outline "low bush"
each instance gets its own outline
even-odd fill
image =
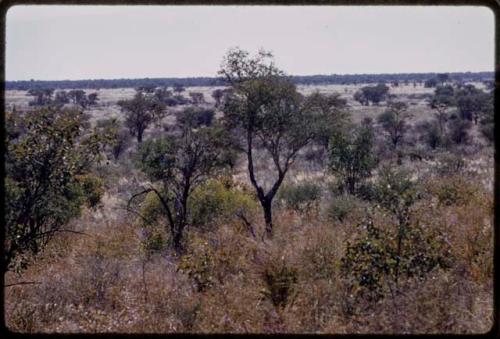
[[[285,206],[294,210],[298,212],[304,212],[312,209],[318,202],[321,197],[322,190],[320,186],[314,183],[310,182],[306,182],[295,185],[287,185],[280,188],[277,199],[282,202]]]
[[[140,217],[138,219],[142,228],[143,238],[142,244],[144,249],[148,254],[161,252],[168,248],[170,241],[170,234],[166,228],[167,222],[164,216],[163,208],[160,201],[154,192],[149,192],[146,196],[142,204],[139,213]]]
[[[429,228],[416,222],[408,226],[402,235],[398,234],[397,227],[380,227],[375,225],[372,219],[368,219],[358,225],[359,232],[354,241],[348,241],[345,254],[342,259],[341,270],[343,276],[353,278],[352,290],[357,296],[370,301],[376,301],[398,288],[398,284],[403,280],[414,277],[422,279],[431,271],[436,268],[448,269],[451,264],[451,248],[444,235],[437,230]]]
[[[223,223],[227,223],[240,217],[250,218],[258,207],[253,192],[246,187],[237,185],[228,177],[221,177],[223,178],[209,180],[194,191],[189,202],[189,209],[191,212],[190,219],[192,225],[206,229],[212,228],[216,225]]]
[[[362,212],[362,206],[360,201],[355,197],[351,195],[342,195],[333,198],[328,209],[328,216],[331,220],[336,221],[342,222],[352,214],[359,214],[359,212]]]
[[[439,205],[449,206],[454,205],[463,205],[469,202],[478,191],[477,186],[466,176],[460,174],[456,174],[451,176],[430,179],[426,184],[428,192],[437,199]]]

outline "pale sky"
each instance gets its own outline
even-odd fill
[[[273,52],[278,66],[290,75],[478,71],[494,71],[494,14],[486,7],[418,7],[274,6],[85,6],[13,6],[7,13],[6,40],[6,80],[39,80],[137,78],[216,76],[223,56],[229,48],[237,46],[254,54],[260,48]]]

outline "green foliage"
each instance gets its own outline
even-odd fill
[[[446,139],[444,135],[440,131],[439,123],[436,121],[424,121],[417,125],[420,136],[420,140],[425,144],[432,149],[435,149],[446,144]]]
[[[330,143],[330,170],[339,176],[343,184],[343,190],[344,190],[354,195],[358,186],[362,181],[370,176],[372,171],[378,165],[378,160],[373,151],[373,129],[368,125],[362,125],[356,129],[353,133],[340,132],[332,136]]]
[[[86,175],[81,175],[75,176],[81,187],[83,196],[85,200],[85,204],[90,208],[95,209],[99,204],[104,193],[103,183],[102,179],[94,175],[88,174],[84,174]]]
[[[393,147],[396,148],[403,140],[405,134],[409,128],[407,122],[409,115],[407,111],[407,107],[406,103],[400,102],[391,102],[388,106],[388,110],[380,115],[378,118],[378,122],[382,127],[388,135]]]
[[[383,167],[376,184],[376,200],[382,208],[391,213],[393,221],[389,221],[385,227],[377,227],[370,217],[359,225],[360,231],[354,242],[348,242],[346,253],[342,261],[342,268],[344,276],[352,275],[354,279],[354,290],[371,300],[377,300],[384,296],[386,286],[392,291],[397,287],[401,277],[409,278],[414,277],[424,278],[426,274],[436,267],[448,267],[451,254],[450,246],[445,235],[437,229],[421,223],[419,218],[413,214],[412,207],[421,196],[420,189],[415,182],[411,180],[409,172]]]
[[[349,121],[349,114],[346,109],[347,103],[345,99],[341,98],[340,94],[336,93],[332,93],[328,95],[322,94],[317,91],[304,98],[304,109],[308,110],[315,119],[311,119],[310,123],[315,135],[314,138],[315,142],[324,147],[328,148],[330,137],[343,127]]]
[[[448,131],[447,136],[452,143],[459,145],[468,143],[470,139],[469,133],[472,126],[472,124],[470,121],[461,119],[457,117],[448,121]]]
[[[306,182],[295,185],[283,185],[278,192],[278,200],[283,201],[286,207],[291,208],[296,211],[301,212],[307,211],[312,209],[315,204],[317,204],[321,196],[322,191],[320,186],[315,183],[311,182]]]
[[[192,252],[181,257],[177,270],[187,274],[189,278],[193,280],[197,292],[204,292],[215,283],[214,271],[214,263],[213,259],[214,255],[213,251],[207,243],[207,242],[201,239],[196,239],[190,248],[192,248]]]
[[[359,102],[363,105],[368,105],[371,101],[375,105],[384,100],[387,96],[389,91],[389,87],[382,83],[380,83],[375,86],[364,86],[354,94],[354,99]]]
[[[156,181],[174,177],[174,167],[176,163],[176,159],[175,150],[176,152],[175,144],[171,138],[161,138],[154,140],[148,140],[141,144],[138,149],[138,158],[137,165],[152,181]]]
[[[157,195],[153,192],[149,192],[142,203],[139,213],[140,215],[140,221],[143,231],[143,239],[142,244],[144,249],[147,254],[162,252],[167,248],[170,243],[169,233],[164,226],[166,221],[165,220],[163,207]]]
[[[352,241],[348,241],[345,254],[341,261],[341,272],[344,277],[353,278],[353,290],[356,295],[372,300],[377,300],[388,294],[388,288],[391,292],[396,288],[401,278],[409,278],[416,277],[422,279],[431,271],[436,268],[449,268],[451,263],[451,248],[444,235],[434,229],[416,223],[407,228],[403,237],[399,237],[399,232],[376,226],[370,218],[358,225],[359,235]]]
[[[6,235],[4,271],[12,269],[20,269],[26,267],[28,257],[41,251],[52,237],[71,219],[79,214],[81,205],[86,203],[90,206],[95,206],[102,194],[101,181],[88,175],[93,163],[97,160],[102,147],[102,138],[93,134],[82,136],[82,116],[80,112],[45,109],[26,113],[22,116],[15,117],[7,114],[7,119],[15,119],[5,125],[9,128],[23,126],[22,130],[7,132],[5,163],[6,167],[5,187],[6,191]]]
[[[129,129],[131,135],[137,137],[138,144],[142,142],[144,132],[155,119],[160,121],[163,116],[164,104],[158,101],[154,94],[150,93],[144,93],[138,90],[133,99],[119,101],[118,104],[126,115],[125,122],[126,127]]]
[[[218,179],[210,179],[195,189],[192,194],[188,203],[190,212],[190,223],[195,226],[202,227],[213,227],[221,223],[229,222],[241,215],[247,217],[253,214],[258,206],[254,195],[245,187],[241,188],[237,187],[230,177]]]
[[[181,252],[184,228],[187,226],[190,213],[188,202],[193,191],[219,169],[226,165],[223,155],[225,147],[225,134],[223,130],[213,127],[207,127],[194,130],[189,126],[183,126],[180,137],[174,134],[169,134],[162,138],[144,142],[139,148],[137,160],[138,167],[147,175],[154,185],[160,185],[161,191],[153,186],[133,196],[129,201],[129,205],[135,197],[152,191],[157,195],[162,205],[165,218],[167,222],[174,247],[177,252]]]
[[[261,50],[255,57],[250,57],[248,52],[238,49],[232,49],[227,54],[224,60],[219,74],[225,77],[233,91],[227,98],[224,109],[224,124],[227,130],[238,134],[241,138],[236,138],[234,147],[246,153],[250,180],[257,193],[258,198],[263,209],[267,233],[272,234],[272,202],[288,171],[295,160],[299,151],[320,137],[321,133],[320,125],[326,121],[331,122],[333,109],[322,109],[330,104],[333,100],[305,100],[291,80],[283,76],[283,72],[276,68],[271,54]],[[277,178],[266,193],[263,186],[256,177],[254,161],[254,153],[256,148],[262,148],[272,160]]]
[[[478,89],[472,85],[466,85],[459,89],[456,94],[456,99],[458,111],[461,118],[466,120],[473,121],[477,123],[480,117],[488,113],[487,112],[492,110],[493,104],[493,96],[490,94]]]
[[[471,182],[470,179],[461,174],[453,174],[449,176],[439,177],[438,179],[430,180],[427,184],[428,190],[432,195],[436,197],[439,205],[451,206],[452,205],[458,205],[458,206],[467,204],[478,192],[478,187]]]
[[[199,108],[189,107],[177,113],[176,118],[178,124],[191,126],[193,128],[198,128],[201,126],[211,126],[214,119],[215,113],[212,109],[203,109]]]
[[[341,195],[333,198],[329,206],[328,211],[328,217],[333,220],[341,222],[347,219],[351,215],[362,211],[362,207],[359,200],[355,197],[351,195]]]

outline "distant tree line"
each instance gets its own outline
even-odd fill
[[[221,77],[193,77],[191,78],[154,78],[132,79],[101,79],[79,80],[66,80],[44,81],[39,80],[21,81],[7,81],[5,84],[7,90],[51,89],[69,89],[86,88],[90,89],[111,88],[165,87],[176,86],[184,87],[207,86],[224,86],[228,85],[227,80]],[[341,84],[390,83],[403,83],[401,84],[419,83],[423,84],[431,79],[439,79],[441,74],[435,73],[400,73],[398,74],[349,74],[341,75],[337,74],[325,75],[291,76],[291,80],[296,84],[309,85]],[[493,81],[494,77],[494,72],[459,72],[455,73],[448,73],[448,80],[457,82],[484,81]]]

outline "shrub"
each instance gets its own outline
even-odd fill
[[[87,174],[85,175],[80,175],[76,177],[80,183],[85,201],[85,204],[89,207],[95,209],[100,202],[103,194],[104,194],[103,180],[95,175]]]
[[[341,222],[345,220],[347,217],[356,212],[360,212],[361,208],[360,203],[354,196],[350,195],[343,195],[333,198],[328,209],[328,217],[333,220]]]
[[[191,224],[204,228],[209,228],[221,223],[229,222],[242,215],[246,217],[250,216],[259,207],[252,192],[244,186],[239,188],[229,177],[223,177],[219,179],[211,179],[193,191],[189,204],[191,213],[190,216]]]
[[[213,258],[214,256],[213,250],[209,247],[208,243],[202,239],[199,238],[194,240],[194,243],[189,247],[193,249],[190,254],[183,255],[179,263],[177,270],[187,274],[189,278],[193,281],[195,288],[197,292],[204,292],[215,282],[215,278],[213,274],[214,266]]]
[[[409,278],[416,277],[422,279],[432,270],[437,267],[445,269],[450,267],[451,248],[444,235],[435,229],[414,223],[405,229],[405,234],[401,236],[393,230],[377,227],[371,219],[368,219],[358,225],[360,232],[353,242],[348,241],[345,255],[342,259],[341,270],[344,277],[354,277],[354,284],[353,289],[357,295],[373,301],[384,297],[389,290],[397,289],[402,278]]]
[[[321,196],[321,187],[314,183],[310,182],[305,182],[296,185],[292,185],[284,186],[280,189],[278,195],[278,199],[284,203],[286,207],[291,208],[296,211],[302,212],[310,210],[317,202]]]
[[[448,136],[451,141],[456,144],[465,144],[469,142],[470,138],[469,132],[471,128],[472,124],[470,121],[458,118],[454,119],[450,119],[448,123]]]
[[[425,121],[417,125],[417,129],[420,135],[420,140],[430,147],[431,149],[435,149],[440,146],[442,146],[445,142],[445,137],[441,134],[438,123],[435,121]]]
[[[447,206],[456,205],[463,205],[469,202],[478,190],[476,185],[470,181],[470,179],[459,174],[448,177],[441,177],[438,179],[431,179],[427,184],[428,190],[432,196],[436,197],[438,201],[438,204]]]
[[[170,244],[170,239],[169,234],[163,225],[165,225],[164,214],[163,208],[157,195],[153,192],[149,192],[141,205],[140,213],[140,221],[143,231],[143,239],[142,244],[146,253],[155,253],[164,251]]]
[[[351,194],[355,193],[358,186],[366,179],[371,176],[371,172],[378,165],[378,157],[374,155],[373,148],[373,140],[374,136],[372,126],[367,124],[359,127],[349,133],[345,132],[341,132],[337,133],[331,137],[329,147],[329,169],[338,177],[339,185],[343,190]]]

